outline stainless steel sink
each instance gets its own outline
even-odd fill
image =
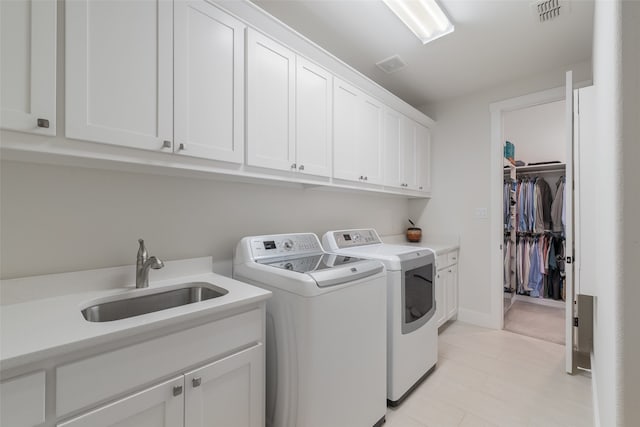
[[[82,310],[82,314],[87,321],[94,322],[104,322],[118,320],[141,315],[166,309],[199,302],[222,296],[228,293],[228,291],[205,282],[192,282],[184,284],[182,287],[176,289],[123,299],[96,304],[88,307]]]

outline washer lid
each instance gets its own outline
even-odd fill
[[[307,256],[294,258],[282,258],[278,260],[258,260],[257,262],[264,265],[272,267],[309,275],[316,282],[319,287],[327,287],[346,283],[377,274],[383,270],[383,265],[379,262],[340,255],[330,254],[315,254]]]

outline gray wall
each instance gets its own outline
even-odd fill
[[[294,185],[261,185],[122,172],[74,167],[3,161],[1,165],[0,214],[2,279],[134,264],[138,237],[145,237],[150,253],[166,260],[180,259],[213,255],[214,261],[231,260],[236,243],[245,235],[292,232],[315,232],[319,234],[331,229],[357,227],[374,227],[382,234],[399,234],[405,230],[408,207],[407,199],[360,192],[344,192],[302,188]]]

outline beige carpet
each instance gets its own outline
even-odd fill
[[[516,333],[564,345],[565,343],[565,310],[561,308],[550,307],[516,300],[505,316],[504,323],[504,329]]]

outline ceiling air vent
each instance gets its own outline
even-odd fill
[[[405,68],[407,64],[397,55],[394,55],[379,62],[375,65],[385,72],[389,74],[400,70],[401,69]]]
[[[565,16],[570,12],[569,1],[565,0],[544,0],[540,1],[537,1],[531,4],[532,11],[533,11],[537,20],[542,23],[556,19]]]

